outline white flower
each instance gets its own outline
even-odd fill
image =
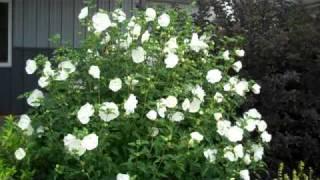
[[[41,93],[43,92],[37,89],[35,89],[30,95],[27,99],[28,106],[29,105],[33,107],[38,107],[40,106],[40,102],[44,97],[43,93]]]
[[[261,145],[253,144],[251,148],[254,154],[253,159],[253,160],[257,162],[258,161],[262,159],[264,154],[264,149]]]
[[[130,180],[130,176],[128,174],[124,174],[118,173],[116,178],[118,178],[115,180]]]
[[[246,154],[243,159],[245,164],[248,165],[251,163],[251,159],[249,154]]]
[[[217,124],[217,130],[218,134],[220,134],[222,136],[226,135],[231,126],[231,122],[227,120],[221,120],[223,121],[218,121]]]
[[[94,66],[90,66],[88,73],[94,78],[96,79],[100,79],[100,70],[98,66],[92,65]]]
[[[33,74],[37,69],[37,65],[35,61],[33,60],[28,59],[26,62],[26,65],[25,70],[27,74]]]
[[[83,124],[88,124],[89,120],[90,122],[90,117],[93,116],[94,112],[94,107],[89,103],[85,103],[87,104],[83,105],[77,113],[77,117],[79,121]]]
[[[174,96],[168,96],[166,99],[165,104],[166,102],[166,107],[171,108],[177,107],[176,106],[178,102],[177,98]]]
[[[99,12],[95,14],[92,18],[93,26],[95,30],[95,32],[99,33],[105,30],[109,27],[110,27],[112,23],[111,22],[108,15],[104,13]]]
[[[123,10],[118,8],[117,10],[116,8],[112,14],[112,16],[113,20],[118,21],[120,23],[126,20],[126,15],[123,11]]]
[[[209,83],[214,84],[220,81],[221,81],[222,77],[222,74],[220,70],[216,69],[211,69],[213,70],[208,71],[206,78]]]
[[[233,127],[229,128],[226,134],[226,138],[227,137],[229,141],[233,142],[237,142],[242,140],[243,138],[243,129],[242,129],[237,126],[231,126]]]
[[[234,89],[235,87],[235,91],[238,95],[242,96],[246,95],[244,94],[249,91],[248,85],[249,86],[247,81],[243,80],[239,82],[235,85]]]
[[[239,144],[235,146],[233,150],[234,150],[234,153],[237,158],[243,158],[244,156],[244,152],[242,144]]]
[[[183,102],[182,104],[182,108],[184,111],[188,111],[190,107],[190,100],[186,98]]]
[[[266,130],[267,128],[267,123],[263,120],[259,120],[261,121],[257,121],[257,126],[259,131],[262,132]]]
[[[120,113],[119,112],[118,106],[115,103],[111,102],[104,102],[99,109],[99,117],[104,121],[108,122],[118,117]]]
[[[33,134],[34,130],[34,129],[31,125],[29,126],[28,127],[23,133],[27,136],[31,136]]]
[[[236,161],[237,159],[234,154],[234,153],[230,151],[226,151],[224,154],[224,158],[225,158],[232,162]]]
[[[245,55],[245,51],[243,50],[235,50],[236,55],[239,57],[243,57]]]
[[[105,34],[105,37],[102,39],[101,44],[104,45],[108,43],[111,39],[110,35],[107,31]]]
[[[198,51],[206,49],[209,47],[208,44],[203,41],[204,40],[199,39],[198,35],[197,33],[193,33],[191,41],[189,45],[192,50],[196,52],[200,52]]]
[[[216,159],[217,151],[216,149],[208,149],[203,152],[203,153],[205,157],[210,163],[214,163]]]
[[[169,26],[170,22],[170,16],[167,14],[165,13],[161,15],[158,19],[158,23],[161,27],[165,27]]]
[[[21,130],[27,130],[28,128],[31,124],[31,120],[28,115],[24,114],[20,116],[20,119],[17,125]]]
[[[230,89],[232,88],[230,83],[226,83],[223,88],[225,89],[223,90],[227,92],[232,90]]]
[[[241,61],[236,61],[238,62],[235,62],[232,66],[233,69],[237,72],[238,72],[242,69],[242,65]]]
[[[192,94],[198,98],[203,102],[204,100],[204,98],[206,94],[202,87],[200,85],[196,85],[192,90]]]
[[[166,100],[162,98],[163,99],[160,99],[157,103],[157,111],[160,117],[164,118],[165,116],[165,112],[167,111],[166,106]]]
[[[260,94],[261,86],[258,84],[254,84],[252,87],[252,92],[255,94]]]
[[[126,112],[127,115],[130,114],[134,113],[138,103],[138,101],[135,95],[131,94],[130,94],[128,99],[126,100],[124,104],[124,108]]]
[[[55,77],[55,80],[60,81],[64,81],[69,77],[69,73],[65,71],[58,71]]]
[[[223,56],[224,60],[228,60],[226,61],[230,60],[230,54],[229,50],[227,50],[223,52]]]
[[[176,51],[177,48],[178,50],[177,37],[171,37],[165,44],[164,52],[167,53],[175,53]]]
[[[55,73],[52,69],[51,67],[51,63],[48,61],[46,61],[44,66],[43,73],[45,77],[51,77],[55,75]]]
[[[74,71],[75,73],[76,68],[73,63],[69,60],[65,61],[64,61],[60,63],[59,62],[58,68],[62,71],[67,72],[69,74],[73,73]]]
[[[251,132],[255,130],[257,123],[257,121],[253,119],[247,119],[246,122],[246,124],[244,128],[248,131]]]
[[[138,47],[137,48],[132,50],[131,54],[133,61],[133,62],[138,63],[143,63],[141,62],[145,61],[146,55],[146,51],[140,46]]]
[[[246,168],[245,170],[241,170],[240,173],[239,173],[242,180],[250,180],[250,175],[248,170]]]
[[[192,113],[196,113],[200,110],[201,100],[200,100],[197,98],[193,98],[192,102],[190,103],[189,112]]]
[[[120,78],[114,78],[116,79],[112,79],[109,84],[109,89],[113,91],[114,92],[115,92],[119,91],[122,87],[122,82]]]
[[[79,16],[78,14],[78,19],[81,20],[87,17],[88,15],[88,7],[83,7],[85,8],[81,9]]]
[[[215,115],[214,116],[215,120],[220,121],[221,120],[223,116],[222,117],[222,113],[218,112],[213,114]]]
[[[254,108],[252,109],[251,109],[244,113],[244,118],[247,119],[251,119],[249,118],[256,119],[261,119],[262,117],[262,115],[257,111],[258,110]]]
[[[38,81],[38,85],[42,88],[44,88],[48,86],[49,85],[49,81],[48,77],[44,76],[43,76],[41,77],[40,77]]]
[[[151,136],[154,137],[158,135],[160,131],[159,128],[153,127],[152,126],[151,131],[152,129]]]
[[[214,99],[217,103],[221,103],[224,99],[224,97],[221,93],[217,92],[216,93],[214,97]]]
[[[63,142],[64,140],[64,145],[69,152],[73,154],[78,154],[76,155],[80,156],[84,154],[86,150],[85,147],[82,146],[81,141],[81,140],[76,138],[74,135],[70,134],[68,134],[68,135],[64,137]]]
[[[15,152],[15,158],[18,160],[22,160],[26,155],[26,153],[24,149],[20,148],[18,148]]]
[[[179,60],[179,58],[176,54],[172,53],[168,53],[164,61],[166,65],[166,68],[173,68],[178,64]]]
[[[152,8],[147,8],[145,12],[146,18],[145,18],[147,22],[152,21],[154,21],[156,17],[156,11]]]
[[[98,144],[99,137],[94,133],[93,133],[91,134],[90,134],[84,137],[81,143],[81,144],[86,150],[90,150],[89,151],[94,149],[97,148]]]
[[[154,110],[150,110],[146,115],[146,117],[150,120],[156,120],[157,118],[157,112]]]
[[[266,142],[266,143],[270,142],[272,137],[268,132],[264,131],[261,135],[262,142]]]
[[[131,33],[134,38],[135,39],[139,37],[140,36],[142,27],[138,24],[135,24],[132,29],[131,32]]]
[[[192,140],[197,142],[201,142],[204,138],[203,135],[198,132],[192,132],[190,135]]]
[[[174,113],[169,117],[171,121],[175,122],[179,122],[184,120],[184,114],[181,112],[176,112]]]
[[[148,30],[146,30],[143,34],[141,38],[141,43],[147,42],[149,40],[150,36],[150,34]]]

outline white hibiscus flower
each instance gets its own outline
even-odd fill
[[[120,115],[118,107],[115,103],[111,102],[106,102],[102,104],[99,110],[99,117],[104,121],[108,122],[115,119]]]

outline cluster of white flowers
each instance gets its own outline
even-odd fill
[[[99,137],[94,133],[93,133],[86,136],[81,140],[79,139],[75,136],[71,134],[66,135],[63,140],[64,144],[64,145],[69,152],[76,155],[81,156],[87,151],[89,151],[93,150],[98,147],[98,145]]]

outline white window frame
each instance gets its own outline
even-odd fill
[[[3,67],[12,67],[12,0],[0,0],[0,3],[8,3],[8,57],[7,62],[0,62],[0,68]]]

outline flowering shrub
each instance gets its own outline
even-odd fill
[[[10,156],[13,167],[28,167],[33,177],[49,179],[182,179],[250,179],[250,173],[263,166],[264,145],[270,141],[271,137],[266,130],[267,126],[257,109],[250,109],[240,117],[237,111],[248,93],[260,94],[260,86],[253,81],[246,80],[236,75],[242,67],[240,59],[246,54],[241,48],[239,39],[228,37],[217,37],[215,42],[207,36],[207,32],[201,32],[187,13],[170,10],[161,13],[149,7],[145,12],[137,12],[136,16],[129,18],[119,9],[109,13],[100,11],[89,17],[90,8],[86,7],[80,12],[79,20],[88,27],[88,36],[80,49],[61,48],[56,51],[51,59],[41,56],[27,62],[25,71],[29,74],[37,73],[40,77],[38,83],[40,88],[26,94],[27,102],[32,108],[29,113],[21,116],[15,128],[22,136]],[[207,26],[208,32],[212,33],[213,27]],[[14,177],[22,177],[21,173],[16,173]]]

